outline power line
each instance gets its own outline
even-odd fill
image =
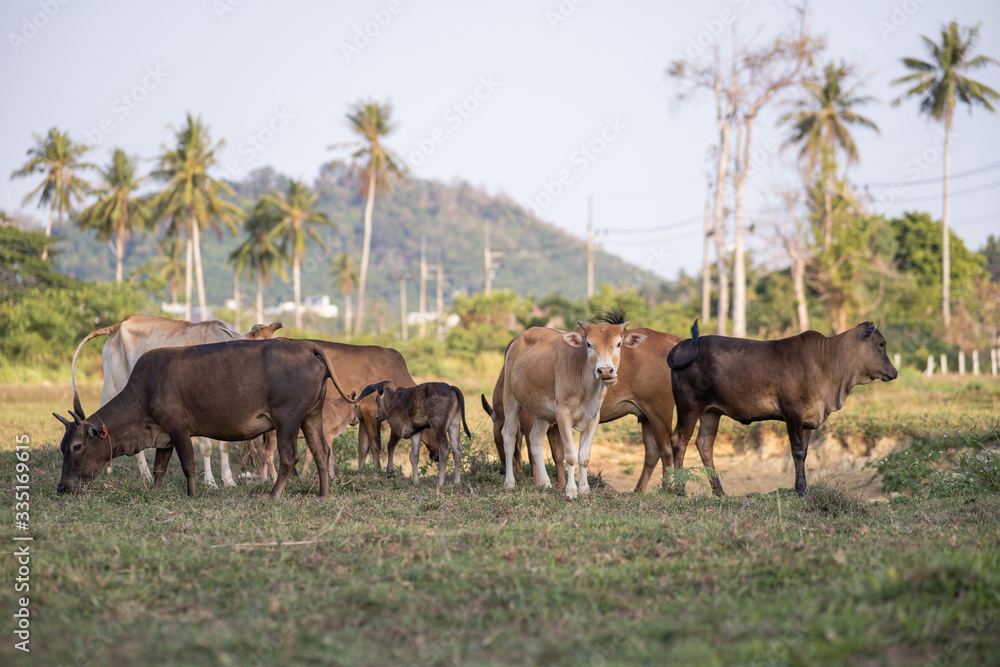
[[[889,187],[901,185],[905,186],[927,184],[940,182],[944,180],[944,176],[923,179],[887,182],[872,182],[859,184],[859,187],[866,189],[872,187],[876,188],[881,187]],[[949,175],[949,179],[958,179],[996,169],[1000,167],[1000,161]]]
[[[993,182],[970,188],[949,193],[949,198],[982,191],[996,187],[1000,185],[1000,181]],[[917,202],[938,200],[942,198],[943,194],[937,194],[925,196],[896,199],[891,203],[913,203]]]

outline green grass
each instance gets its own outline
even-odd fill
[[[983,494],[939,499],[903,496],[871,504],[834,486],[813,483],[805,500],[787,492],[726,498],[619,493],[595,480],[591,496],[568,502],[559,489],[536,490],[523,480],[508,494],[482,439],[467,448],[462,488],[436,492],[430,468],[419,486],[341,464],[329,499],[319,500],[314,471],[290,483],[283,500],[271,502],[265,482],[245,483],[234,489],[198,489],[198,498],[187,499],[180,467],[174,460],[162,490],[140,483],[125,466],[101,475],[86,494],[55,496],[61,461],[56,442],[62,427],[47,413],[68,408],[65,386],[32,386],[4,390],[0,411],[0,476],[9,490],[13,484],[15,435],[31,434],[32,656],[23,659],[8,633],[0,652],[5,665],[17,653],[17,664],[171,664],[184,665],[345,664],[563,664],[818,665],[996,664],[1000,619],[1000,496]],[[954,427],[950,410],[997,412],[996,390],[900,382],[901,403],[884,393],[892,384],[850,399],[843,415],[873,418],[883,411],[909,432]],[[3,615],[13,614],[14,560],[0,561]],[[3,526],[13,527],[13,499],[0,505]],[[97,389],[87,386],[83,405],[97,406]],[[353,447],[348,436],[337,443],[346,461]]]

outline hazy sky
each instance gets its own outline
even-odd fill
[[[187,111],[202,115],[214,139],[226,139],[218,175],[238,178],[264,165],[311,182],[321,164],[342,155],[328,147],[352,138],[343,118],[348,104],[364,98],[392,101],[399,128],[387,141],[421,179],[462,179],[535,208],[541,218],[584,237],[588,197],[594,197],[595,226],[605,249],[667,277],[699,270],[708,152],[715,138],[713,102],[707,93],[679,102],[680,87],[664,73],[673,59],[728,38],[727,22],[736,20],[743,41],[772,37],[786,20],[777,3],[764,0],[681,2],[514,0],[493,3],[422,0],[346,2],[265,2],[258,0],[194,0],[163,2],[7,1],[0,4],[2,85],[0,171],[5,177],[24,163],[26,150],[53,125],[70,132],[74,139],[99,146],[89,158],[103,164],[115,146],[148,159],[170,144]],[[964,25],[982,21],[980,51],[1000,58],[1000,2],[920,0],[813,2],[813,30],[828,35],[826,58],[858,62],[868,79],[864,91],[880,100],[860,110],[879,124],[881,135],[861,128],[854,131],[862,161],[848,172],[855,183],[902,183],[888,204],[888,214],[919,208],[940,217],[940,126],[919,116],[915,99],[890,108],[899,91],[888,82],[901,74],[901,56],[926,57],[919,35],[937,37],[941,23],[955,19]],[[978,109],[956,114],[951,173],[995,166],[952,181],[951,219],[956,232],[975,250],[1000,224],[1000,116]],[[763,193],[797,187],[792,151],[768,153],[785,136],[774,111],[759,121],[754,142],[763,161],[749,181],[750,209],[764,209]],[[17,211],[35,179],[7,181],[1,205]],[[755,215],[751,247],[769,244],[772,224],[766,215]],[[976,78],[1000,90],[1000,66],[978,71]]]

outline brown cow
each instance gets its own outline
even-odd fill
[[[460,475],[462,447],[459,429],[463,426],[467,437],[472,437],[466,423],[464,396],[459,388],[440,382],[428,382],[409,388],[390,389],[384,381],[365,387],[358,399],[377,391],[378,420],[388,421],[390,428],[390,437],[387,449],[387,478],[394,477],[394,449],[400,438],[411,438],[410,455],[413,485],[419,485],[418,467],[420,436],[423,431],[432,430],[438,447],[438,488],[443,487],[449,450],[454,460],[454,485],[460,485]]]
[[[678,413],[678,421],[672,436],[674,467],[682,467],[686,449],[696,423],[700,422],[696,443],[704,465],[714,471],[713,446],[721,416],[725,415],[743,424],[766,420],[785,420],[795,467],[795,489],[801,497],[805,494],[806,484],[804,463],[811,433],[826,421],[831,413],[840,409],[854,386],[878,380],[889,382],[898,376],[886,353],[885,339],[870,321],[830,338],[814,331],[775,341],[757,341],[712,335],[699,338],[697,320],[691,330],[692,338],[684,341],[672,350],[666,360],[672,371],[672,385]],[[711,482],[715,495],[724,495],[720,480],[714,475]]]
[[[78,400],[75,376],[76,363],[83,346],[92,339],[104,335],[111,336],[102,349],[102,361],[104,381],[100,406],[105,405],[123,389],[136,362],[146,352],[155,348],[187,346],[243,339],[256,340],[273,338],[275,331],[283,326],[280,321],[268,325],[256,324],[246,335],[229,330],[222,322],[216,320],[194,323],[153,316],[131,315],[120,322],[90,333],[81,341],[73,357],[71,374],[75,406]],[[211,468],[211,442],[206,438],[198,438],[204,462],[204,483],[208,486],[217,486]],[[227,486],[235,486],[228,457],[228,442],[220,443],[222,481]],[[140,473],[148,480],[153,479],[144,455],[140,451],[135,457]]]
[[[171,453],[176,449],[187,480],[188,496],[195,497],[195,473],[191,435],[200,435],[227,441],[247,440],[275,429],[281,465],[271,498],[279,498],[297,460],[296,436],[301,429],[320,469],[320,496],[329,494],[329,479],[326,473],[327,448],[322,439],[322,411],[328,377],[343,396],[331,362],[322,348],[308,341],[275,339],[256,341],[243,340],[188,347],[158,348],[145,353],[136,363],[124,389],[87,419],[77,399],[72,422],[53,413],[67,428],[60,446],[64,460],[58,492],[86,485],[116,456],[130,455],[155,446],[155,484],[160,487]]]
[[[349,426],[358,424],[358,408],[328,390],[323,410],[323,439],[328,445]],[[265,435],[262,447],[262,456],[259,477],[264,480],[277,479],[277,473],[274,463],[274,456],[277,450],[277,441],[273,430]],[[303,467],[303,473],[313,459],[311,451],[307,447]],[[335,468],[332,450],[328,462],[328,470],[332,476]]]
[[[666,363],[666,356],[681,339],[677,336],[646,328],[630,329],[647,337],[646,343],[637,347],[625,347],[621,354],[618,383],[608,389],[600,410],[600,423],[607,423],[629,415],[636,415],[640,422],[645,452],[644,465],[634,491],[644,493],[657,463],[661,461],[664,474],[672,467],[672,457],[670,440],[674,406],[674,402],[669,380],[670,370]],[[504,415],[502,402],[504,373],[502,369],[494,389],[492,408],[484,395],[481,399],[484,409],[493,420],[495,445],[503,463],[503,433]],[[547,434],[560,485],[564,484],[563,452],[557,426],[551,426]],[[521,471],[520,448],[520,433],[530,433],[535,418],[523,410],[520,414],[520,426],[514,450],[514,466],[516,473]],[[624,312],[610,311],[594,319],[612,324],[624,323]],[[530,458],[533,477],[538,475]]]
[[[338,369],[338,375],[346,392],[358,394],[369,384],[387,380],[387,387],[414,387],[415,383],[409,373],[405,360],[399,352],[390,348],[372,345],[363,346],[319,340],[313,340],[323,348]],[[357,404],[358,442],[358,470],[363,469],[368,453],[372,454],[376,470],[381,470],[381,424],[377,417],[377,408],[375,396],[369,396]],[[437,460],[437,446],[429,429],[422,437],[432,459]],[[302,468],[303,474],[312,459],[312,454],[307,450]],[[328,394],[328,400],[338,400],[333,396]]]
[[[509,345],[505,357],[503,390],[505,474],[504,488],[514,489],[513,458],[521,410],[528,411],[536,420],[528,436],[529,447],[537,469],[539,486],[551,486],[542,457],[541,436],[555,423],[558,427],[562,442],[567,470],[566,495],[571,498],[590,492],[587,477],[591,442],[599,420],[602,403],[609,387],[617,382],[622,346],[635,347],[647,339],[644,334],[624,331],[628,324],[590,324],[577,322],[583,333],[536,327],[526,330]],[[579,451],[573,440],[573,429],[581,432]],[[574,480],[579,456],[580,482]]]

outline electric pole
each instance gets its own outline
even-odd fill
[[[418,329],[418,337],[423,339],[426,335],[426,287],[428,266],[426,260],[426,238],[422,237],[421,244],[420,267],[420,279],[418,303],[419,316]]]
[[[587,235],[587,272],[586,293],[588,300],[594,295],[594,268],[593,245],[594,234],[593,229],[593,206],[592,197],[588,197],[588,212]]]
[[[488,220],[484,222],[484,269],[485,273],[484,292],[485,296],[490,296],[492,291],[492,283],[493,261],[503,256],[503,251],[493,251],[491,246],[490,233],[490,223]]]
[[[400,303],[401,325],[401,331],[402,341],[408,341],[408,323],[407,318],[406,295],[405,281],[414,277],[410,271],[405,273],[398,273],[390,274],[389,278],[392,280],[398,280],[400,284]]]

